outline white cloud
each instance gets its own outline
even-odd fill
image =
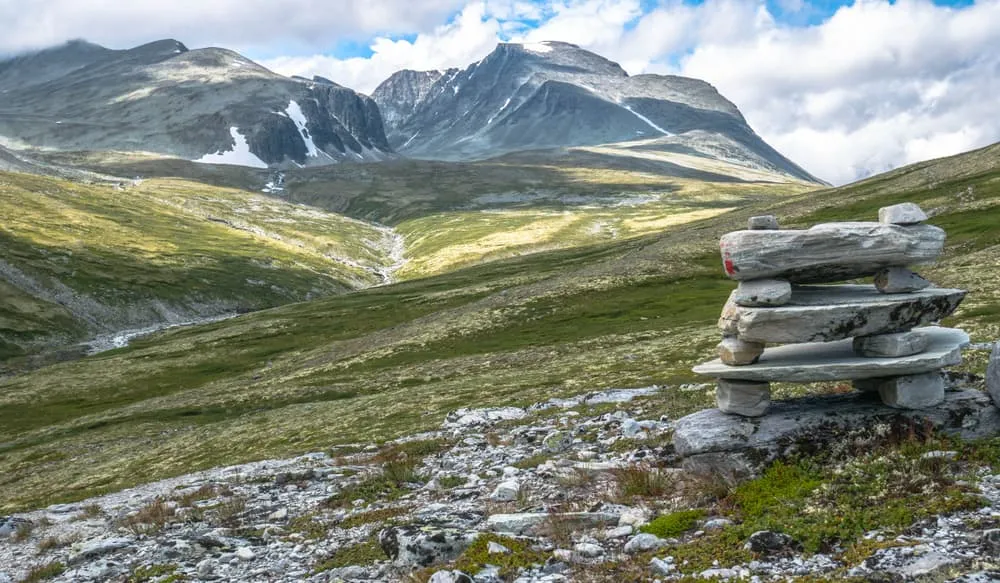
[[[368,94],[382,81],[398,70],[409,68],[421,70],[442,69],[452,67],[463,67],[485,56],[494,49],[499,37],[500,25],[496,19],[487,14],[485,3],[470,3],[449,23],[424,34],[419,34],[412,42],[407,40],[394,40],[384,37],[376,38],[371,45],[373,56],[366,58],[339,59],[323,55],[300,57],[286,57],[269,60],[262,63],[281,74],[309,76],[318,74]]]
[[[132,0],[125,1],[111,0],[0,0],[0,21],[3,25],[3,33],[0,37],[0,54],[45,47],[74,38],[82,38],[116,48],[124,48],[163,38],[176,38],[194,46],[221,45],[241,49],[265,49],[277,44],[293,47],[329,47],[344,39],[363,39],[377,33],[402,34],[430,30],[463,6],[465,0],[270,0]]]

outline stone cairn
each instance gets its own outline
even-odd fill
[[[880,209],[878,222],[854,222],[819,224],[807,230],[781,230],[774,216],[751,217],[747,230],[724,234],[720,244],[726,274],[740,283],[727,302],[718,325],[724,337],[718,347],[719,359],[695,367],[694,372],[717,379],[717,405],[722,412],[751,417],[763,416],[771,404],[770,382],[852,381],[856,390],[877,392],[887,406],[904,409],[919,409],[937,406],[944,400],[945,381],[940,369],[961,363],[960,348],[970,340],[963,331],[930,325],[953,313],[967,293],[963,290],[935,288],[907,266],[934,262],[944,249],[945,233],[941,228],[923,224],[927,217],[915,203],[905,203]],[[835,283],[874,275],[874,285],[808,285]]]

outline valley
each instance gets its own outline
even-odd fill
[[[690,366],[711,353],[717,341],[713,323],[731,285],[721,274],[716,246],[718,233],[734,228],[752,214],[774,213],[790,226],[870,215],[883,205],[910,200],[933,212],[932,223],[948,229],[947,262],[927,272],[937,283],[970,289],[969,299],[952,319],[980,342],[998,336],[994,252],[1000,232],[989,214],[1000,202],[999,146],[955,157],[923,163],[853,185],[758,203],[632,239],[516,257],[406,282],[255,313],[204,326],[164,332],[119,350],[53,366],[3,382],[0,412],[13,423],[3,428],[0,473],[7,488],[2,508],[13,509],[66,501],[196,469],[313,450],[341,443],[379,441],[436,425],[446,412],[460,407],[523,403],[609,387],[672,385],[694,381]],[[676,416],[710,405],[710,394],[672,391],[660,400],[664,411]],[[828,390],[787,386],[780,391]],[[982,362],[971,361],[968,369],[981,372]],[[241,446],[250,438],[255,442],[252,451]]]

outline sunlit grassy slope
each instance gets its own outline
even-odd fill
[[[287,171],[287,190],[279,196],[350,216],[392,226],[404,239],[407,262],[396,275],[404,279],[432,275],[488,261],[535,252],[619,240],[660,231],[669,226],[717,215],[730,209],[809,190],[817,186],[782,175],[695,155],[609,146],[523,153],[486,161],[465,163],[401,160],[377,164],[351,164]],[[268,173],[250,169],[207,167],[182,161],[104,153],[70,155],[70,162],[121,175],[183,175],[214,184],[260,189]]]
[[[48,368],[0,383],[0,511],[67,500],[204,467],[313,450],[339,443],[385,439],[438,425],[447,411],[458,407],[522,403],[599,388],[694,381],[689,366],[710,354],[717,339],[714,323],[732,284],[721,275],[717,247],[718,236],[742,225],[750,214],[776,213],[786,228],[828,220],[874,219],[880,206],[908,200],[921,204],[950,235],[945,260],[923,273],[939,284],[970,289],[970,296],[950,323],[966,327],[977,341],[1000,335],[997,259],[1000,241],[1000,146],[957,157],[925,163],[847,187],[818,191],[771,203],[756,203],[722,215],[669,228],[655,235],[498,261],[437,276],[265,311],[210,325],[166,332],[122,350]],[[674,417],[711,404],[710,393],[670,391],[662,399],[663,412]]]
[[[384,231],[367,223],[253,193],[177,179],[153,179],[119,189],[109,183],[84,184],[22,173],[0,173],[0,206],[3,210],[0,234],[0,361],[40,348],[80,340],[91,334],[201,316],[269,307],[369,286],[382,280],[374,270],[387,264],[389,242]]]

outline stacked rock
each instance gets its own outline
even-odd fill
[[[819,224],[807,230],[780,230],[775,216],[751,217],[748,230],[724,234],[720,243],[725,272],[740,283],[725,306],[719,324],[723,338],[718,347],[719,359],[694,367],[696,373],[717,378],[717,405],[722,411],[746,416],[763,416],[770,404],[770,383],[848,380],[859,390],[877,391],[886,405],[911,409],[935,406],[944,399],[944,380],[939,369],[960,363],[960,347],[968,342],[968,336],[960,330],[929,326],[954,312],[966,294],[964,290],[935,288],[907,266],[934,262],[944,249],[945,233],[940,228],[923,224],[927,217],[913,202],[879,209],[879,222],[854,222]],[[874,275],[874,285],[809,285],[840,282]]]

